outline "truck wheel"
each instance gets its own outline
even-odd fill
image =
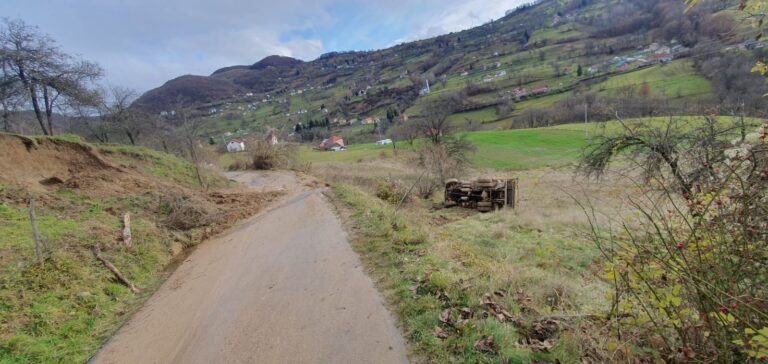
[[[477,210],[481,212],[487,212],[491,211],[492,207],[492,202],[482,201],[477,203]]]

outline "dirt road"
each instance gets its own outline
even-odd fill
[[[365,274],[355,253],[351,250],[338,220],[319,190],[310,190],[296,193],[292,197],[228,233],[202,245],[179,267],[139,311],[93,359],[92,363],[405,363],[407,359],[400,334],[371,281]],[[282,188],[296,192],[300,184],[292,175],[269,176],[241,173],[229,177],[265,189]]]

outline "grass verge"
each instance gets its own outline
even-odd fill
[[[546,332],[541,331],[542,320],[550,316],[600,311],[604,287],[599,281],[591,278],[596,253],[589,243],[576,239],[565,229],[544,231],[514,224],[515,212],[468,216],[461,210],[430,211],[422,207],[412,207],[406,212],[396,213],[392,207],[352,185],[334,185],[333,190],[341,210],[349,213],[352,224],[352,244],[399,319],[407,341],[411,358],[415,362],[464,363],[527,363],[539,361],[570,363],[580,363],[584,346],[589,344],[572,330],[582,327],[586,322],[574,321]]]

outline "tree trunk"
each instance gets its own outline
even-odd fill
[[[201,187],[201,188],[205,188],[204,184],[199,168],[199,163],[195,149],[194,142],[191,138],[189,141],[190,154],[192,158],[196,174],[196,176]]]
[[[10,123],[10,114],[4,106],[3,117],[2,115],[3,121],[3,130],[6,132],[11,132]]]
[[[129,131],[126,131],[125,133],[128,138],[130,143],[135,146],[136,144],[134,135]]]
[[[45,113],[48,126],[49,136],[54,134],[52,123],[53,112],[52,107],[53,107],[52,103],[47,86],[43,85],[43,92],[45,107]]]
[[[47,129],[45,125],[41,109],[40,108],[37,96],[36,89],[35,85],[30,82],[29,85],[29,89],[31,96],[32,105],[35,113],[36,118],[39,124],[44,135],[51,135]]]

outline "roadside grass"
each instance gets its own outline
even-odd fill
[[[133,295],[126,287],[114,281],[112,274],[104,268],[89,253],[89,247],[95,244],[101,245],[103,254],[138,286],[148,293],[161,281],[157,271],[170,261],[170,252],[165,242],[173,241],[173,237],[161,229],[145,214],[134,216],[132,229],[135,248],[130,250],[122,249],[116,240],[120,227],[120,218],[106,211],[139,211],[145,201],[138,197],[96,200],[84,196],[73,190],[65,189],[44,197],[47,201],[37,209],[40,230],[52,249],[52,255],[41,267],[35,263],[34,245],[26,206],[12,202],[20,191],[8,186],[0,189],[0,249],[0,274],[3,278],[0,292],[0,363],[15,363],[85,362],[112,333],[119,324],[122,317],[146,297]]]
[[[507,211],[481,215],[459,209],[431,210],[428,202],[416,201],[400,212],[372,195],[370,180],[350,180],[357,185],[333,184],[333,193],[350,213],[354,227],[351,238],[353,245],[403,326],[411,358],[415,362],[466,363],[495,363],[505,360],[511,363],[528,363],[536,361],[580,363],[583,339],[566,333],[551,336],[554,346],[547,352],[533,350],[522,343],[530,336],[534,322],[549,315],[595,313],[605,309],[605,287],[594,275],[597,252],[593,245],[573,230],[576,225],[555,223],[558,216],[549,216],[545,221],[521,219],[525,211]],[[501,304],[515,318],[511,321],[500,322],[495,316],[485,314],[481,300],[487,293],[494,302]],[[497,355],[490,355],[474,349],[475,342],[486,336],[492,337],[497,347]],[[451,324],[442,323],[439,318],[447,313]],[[572,327],[578,327],[582,322],[571,322]],[[540,199],[546,191],[541,192],[533,199]],[[462,308],[466,314],[462,322]]]

